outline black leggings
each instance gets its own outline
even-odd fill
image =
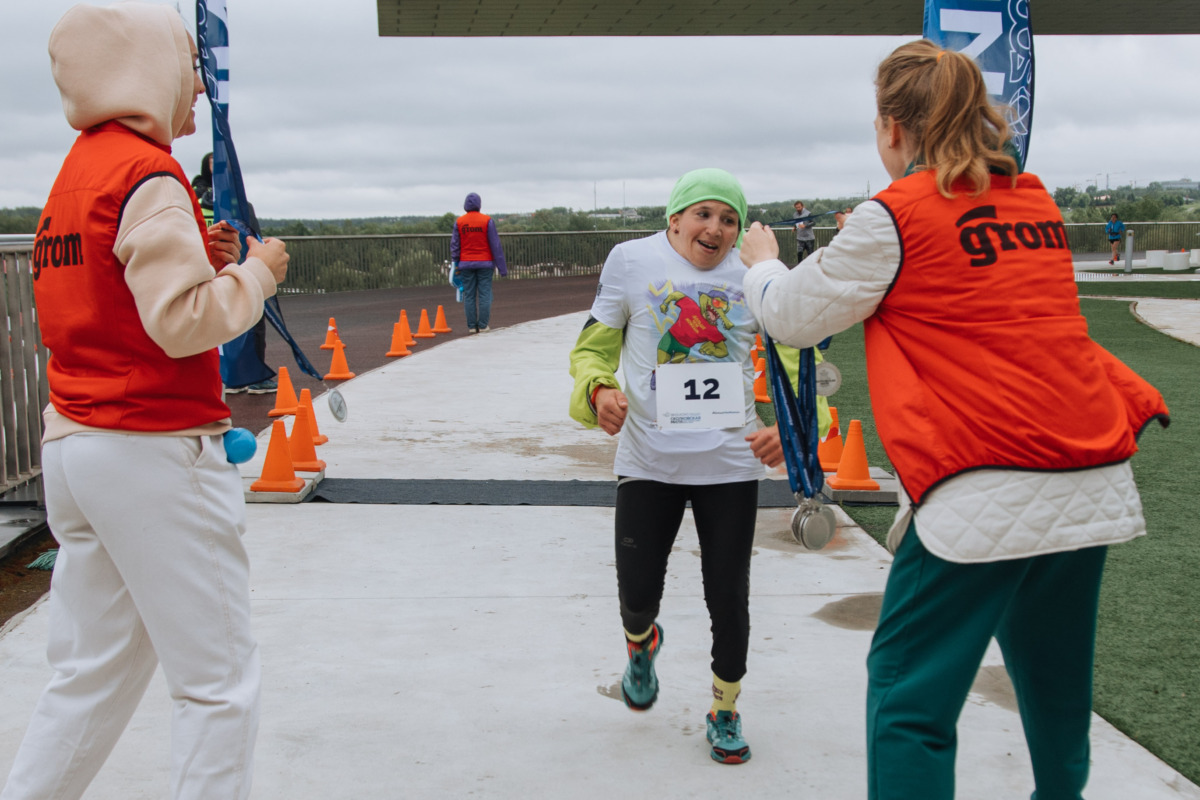
[[[615,520],[616,565],[622,622],[626,630],[635,634],[648,630],[658,616],[665,583],[668,559],[687,504],[690,499],[701,549],[704,595],[712,626],[712,671],[723,680],[736,683],[745,675],[749,633],[749,572],[757,508],[758,481],[752,481],[696,486],[669,484],[645,480],[625,480],[618,485]]]

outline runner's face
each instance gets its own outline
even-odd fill
[[[692,205],[670,217],[669,240],[675,250],[697,268],[704,270],[713,269],[725,259],[737,240],[740,230],[737,212],[728,204],[714,200],[706,200]]]

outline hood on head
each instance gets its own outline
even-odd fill
[[[464,211],[479,211],[481,207],[481,201],[480,196],[476,193],[472,192],[467,195],[464,204]]]
[[[169,6],[137,2],[123,2],[105,7],[78,5],[67,11],[51,33],[49,48],[53,76],[60,92],[67,121],[74,129],[83,130],[113,119],[163,145],[169,145],[183,129],[192,106],[194,78],[188,33],[179,14]]]

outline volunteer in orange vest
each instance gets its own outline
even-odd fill
[[[39,324],[47,350],[50,405],[44,410],[43,473],[49,525],[60,546],[50,596],[48,659],[55,673],[39,700],[0,799],[80,798],[111,752],[160,662],[172,697],[171,798],[246,798],[250,791],[260,692],[259,655],[251,629],[243,494],[239,471],[226,457],[222,435],[230,429],[230,413],[223,401],[216,346],[250,329],[286,274],[288,256],[281,241],[252,242],[241,265],[236,233],[225,222],[208,228],[181,166],[170,156],[173,139],[195,132],[194,104],[203,90],[194,43],[176,9],[131,1],[108,7],[77,5],[64,15],[49,38],[52,68],[69,124],[81,132],[64,162],[39,221],[32,266]]]
[[[865,319],[867,364],[875,423],[902,487],[901,504],[887,541],[895,555],[868,661],[868,797],[943,800],[953,798],[957,719],[990,640],[998,639],[1020,704],[1038,798],[1080,798],[1088,775],[1093,655],[1098,596],[1107,547],[1145,534],[1142,509],[1130,464],[1140,431],[1154,419],[1167,425],[1167,409],[1159,392],[1089,338],[1077,297],[1071,255],[1059,210],[1036,176],[1019,173],[1002,116],[990,105],[979,69],[970,58],[923,40],[903,45],[882,62],[876,75],[877,149],[893,184],[844,218],[841,234],[791,271],[777,259],[776,237],[755,223],[740,251],[750,269],[744,285],[750,309],[775,340],[804,348]]]
[[[492,283],[494,270],[498,270],[501,277],[507,276],[507,268],[504,254],[494,221],[488,216],[480,212],[481,198],[474,192],[467,194],[464,204],[465,214],[457,218],[451,237],[451,254],[452,266],[462,279],[462,299],[465,309],[467,325],[471,333],[490,332],[490,315],[493,296]]]

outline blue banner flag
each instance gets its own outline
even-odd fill
[[[1034,53],[1028,0],[925,0],[923,36],[945,49],[961,52],[974,58],[980,67],[990,95],[1003,107],[1022,170],[1027,157],[1032,119],[1034,83]]]
[[[246,198],[241,172],[228,121],[229,33],[225,0],[196,0],[197,41],[205,86],[212,112],[213,142],[213,163],[212,174],[214,221],[228,221],[241,235],[243,249],[247,235],[261,240],[253,210]],[[221,376],[226,386],[237,387],[253,384],[274,376],[274,372],[259,358],[254,343],[254,329],[221,347]],[[298,366],[304,373],[318,380],[323,378],[305,356],[287,329],[276,298],[272,297],[265,302],[264,316],[289,345]]]

